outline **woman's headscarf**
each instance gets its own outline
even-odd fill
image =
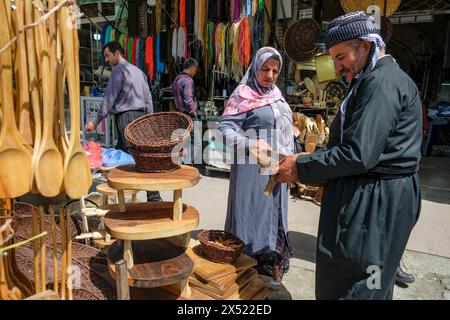
[[[264,47],[258,50],[254,58],[242,80],[240,82],[239,86],[235,89],[227,103],[223,115],[236,115],[247,112],[254,109],[269,105],[282,99],[283,99],[281,92],[274,82],[271,88],[265,88],[258,83],[257,73],[267,60],[275,55],[280,62],[280,71],[282,67],[282,58],[279,52],[275,49],[271,47]]]

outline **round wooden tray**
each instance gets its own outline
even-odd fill
[[[156,239],[158,240],[133,241],[132,243],[134,258],[134,266],[128,270],[128,282],[130,286],[145,288],[150,288],[166,286],[177,283],[188,278],[193,271],[194,265],[193,261],[186,255],[185,248],[175,245],[169,239]],[[116,268],[115,263],[123,258],[123,241],[116,241],[110,248],[108,252],[108,264],[110,272],[114,279],[116,275]]]
[[[149,202],[135,204],[129,203],[125,205],[126,212],[120,212],[117,205],[105,205],[100,207],[104,210],[110,210],[104,217],[104,222],[107,232],[114,238],[124,240],[145,240],[169,237],[186,233],[195,229],[199,223],[199,216],[198,212],[195,208],[183,204],[181,221],[173,220],[173,202]]]
[[[199,170],[190,166],[182,165],[180,169],[171,172],[163,173],[144,173],[136,171],[133,165],[128,165],[126,166],[121,166],[111,170],[108,174],[108,184],[111,188],[119,190],[138,190],[153,191],[178,190],[195,186],[199,181]]]

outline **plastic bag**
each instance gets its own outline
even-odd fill
[[[93,169],[100,168],[102,165],[102,149],[101,145],[93,141],[88,142],[90,143],[85,143],[83,144],[83,148],[88,157],[89,165],[91,170]]]
[[[129,154],[121,150],[112,148],[107,148],[109,149],[104,150],[102,156],[103,161],[103,165],[106,167],[115,167],[120,165],[135,164],[133,157]]]

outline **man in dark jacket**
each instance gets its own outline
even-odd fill
[[[348,92],[330,129],[330,141],[326,150],[307,155],[303,154],[287,157],[279,163],[278,182],[286,182],[299,180],[305,183],[326,183],[321,210],[317,244],[316,273],[316,299],[392,299],[396,272],[410,235],[420,213],[420,186],[418,174],[422,136],[421,127],[421,103],[417,87],[410,77],[401,70],[391,55],[385,55],[385,44],[377,32],[374,19],[361,12],[353,12],[337,18],[330,23],[326,39],[326,45],[334,61],[336,71],[342,74],[349,86]]]

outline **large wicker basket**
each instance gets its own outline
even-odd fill
[[[198,233],[198,239],[201,243],[202,253],[210,260],[221,263],[232,263],[238,258],[245,247],[244,242],[236,236],[228,232],[219,230],[206,230]],[[230,244],[226,244],[228,240]]]
[[[147,114],[134,120],[127,125],[125,131],[125,137],[135,150],[142,152],[155,153],[159,154],[166,153],[170,153],[175,146],[183,142],[189,135],[193,128],[193,122],[191,118],[185,114],[178,112],[162,112],[158,113]]]

